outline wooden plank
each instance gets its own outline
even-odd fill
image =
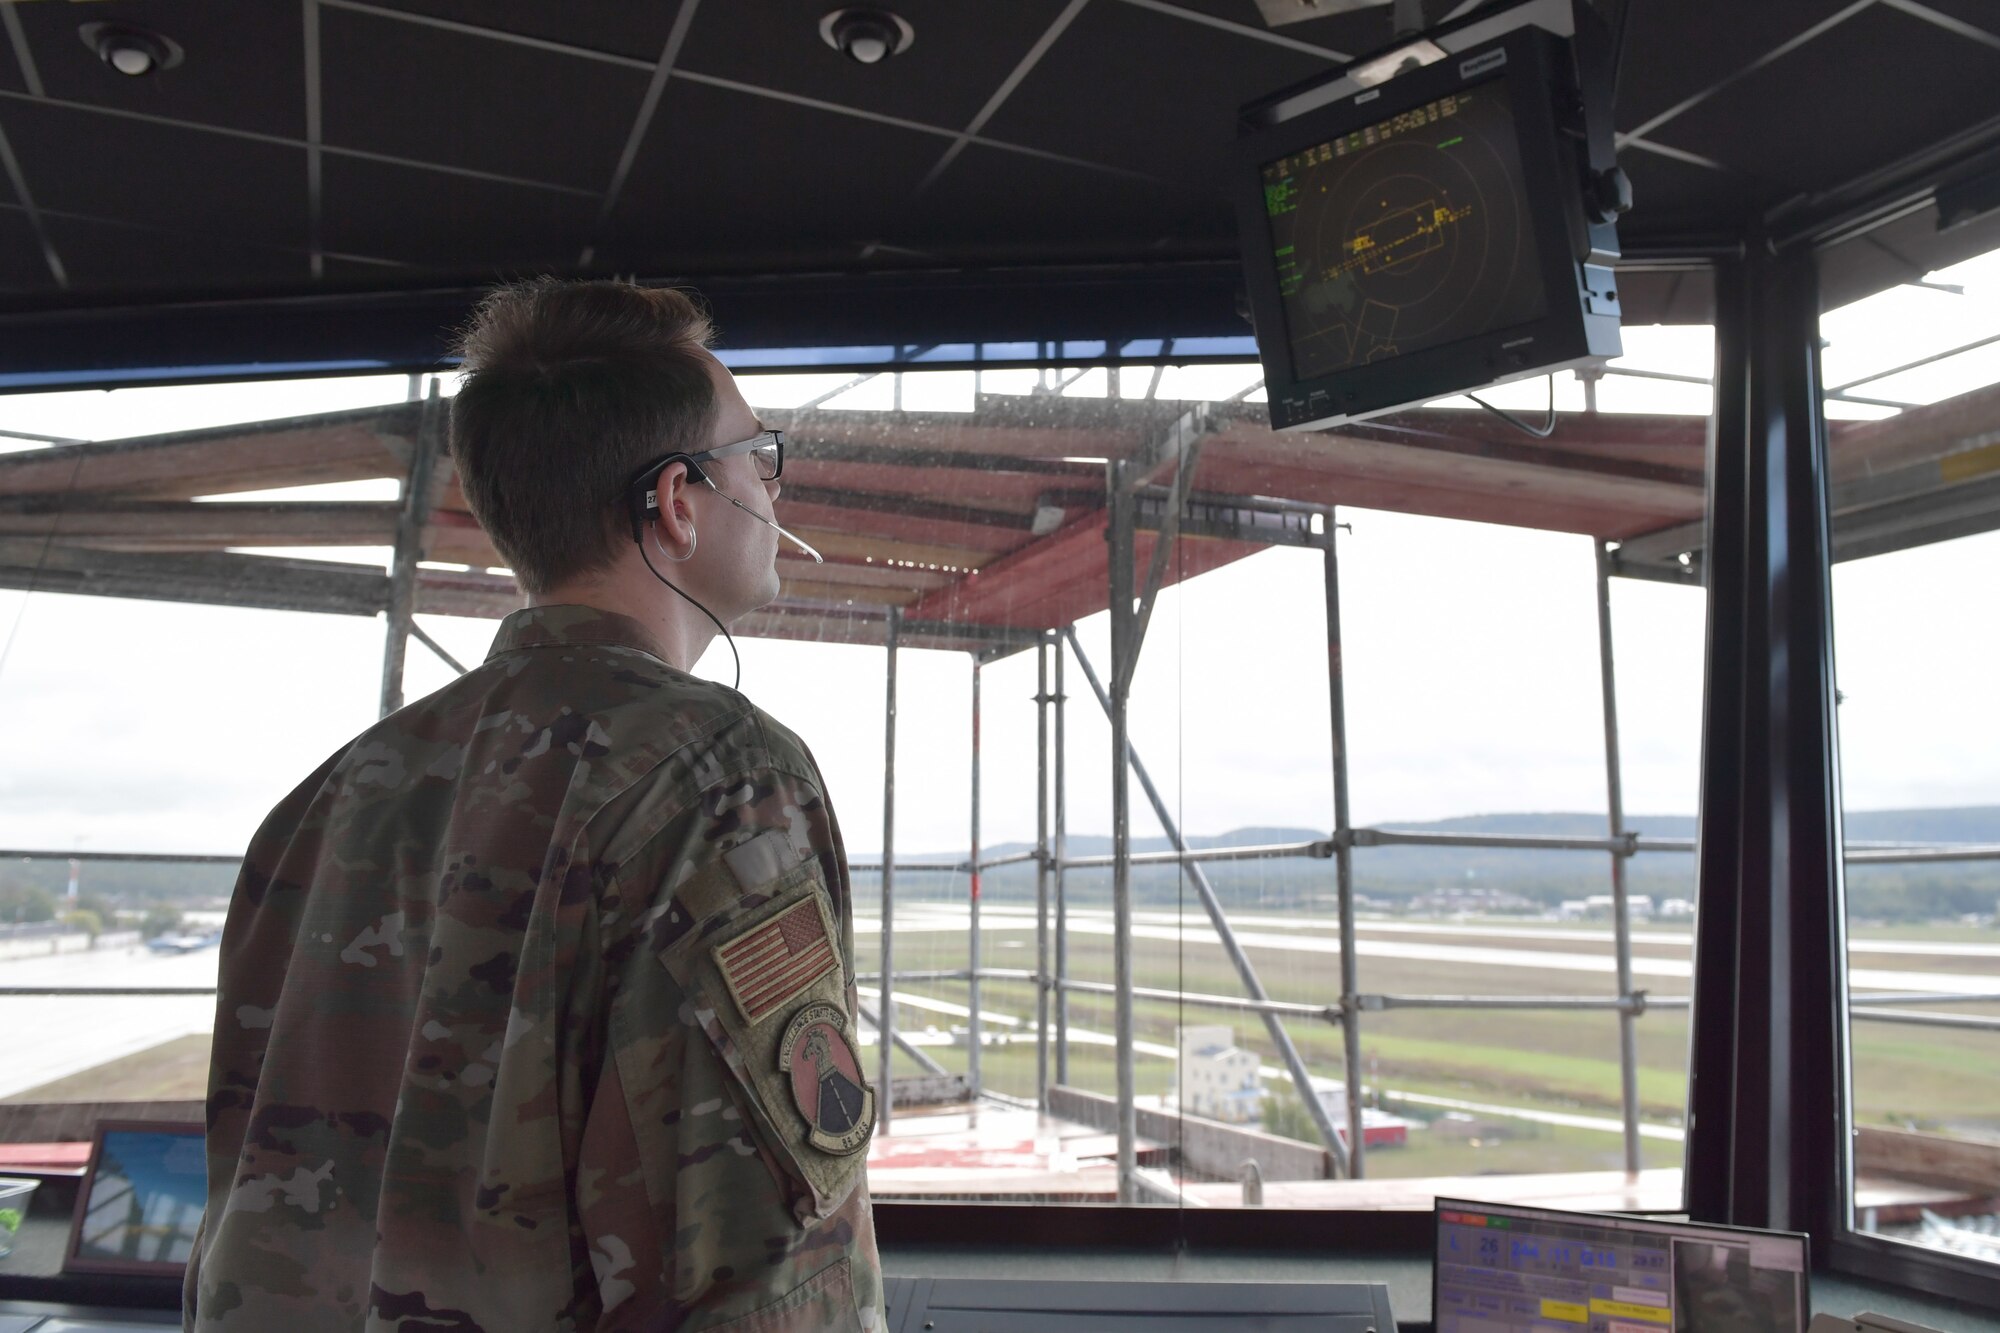
[[[856,490],[831,486],[793,486],[784,488],[793,505],[912,518],[1017,531],[1026,531],[1032,522],[1032,506],[997,507],[959,503],[961,496],[955,491],[943,492],[913,484],[906,493]],[[940,494],[950,496],[947,502],[937,498]]]
[[[503,566],[507,563],[469,513],[441,508],[433,512],[426,527],[425,542],[426,558],[433,561],[472,565],[482,568]]]
[[[23,1143],[91,1142],[97,1121],[106,1119],[198,1123],[205,1121],[205,1103],[200,1100],[153,1102],[131,1102],[0,1103],[0,1142]]]
[[[894,566],[884,563],[867,564],[847,559],[830,559],[822,565],[801,555],[786,554],[782,550],[777,562],[778,573],[788,583],[837,583],[841,585],[890,589],[899,595],[943,587],[963,575]]]
[[[374,502],[330,502],[296,503],[252,502],[195,503],[172,501],[92,501],[63,507],[56,513],[0,509],[0,536],[46,536],[52,532],[61,541],[134,550],[183,550],[220,549],[231,546],[353,546],[382,544],[394,538],[397,504]]]
[[[908,618],[1023,628],[1056,628],[1105,609],[1109,596],[1109,550],[1104,538],[1105,514],[1085,513],[1050,535],[982,569],[976,579],[967,579],[931,594],[908,610]],[[1183,540],[1179,559],[1168,562],[1165,587],[1265,549],[1259,544],[1190,537]],[[1141,569],[1149,559],[1158,534],[1142,531],[1135,535],[1136,558]]]
[[[877,608],[892,606],[908,606],[924,595],[924,590],[916,587],[879,586],[822,575],[813,577],[781,575],[781,589],[784,596],[837,604],[850,602]]]
[[[2000,443],[2000,383],[1871,422],[1837,423],[1832,432],[1829,448],[1831,478],[1838,483]]]
[[[1855,1171],[1944,1188],[1960,1189],[1969,1194],[2000,1193],[2000,1144],[1916,1131],[1866,1125],[1856,1129]]]
[[[881,648],[885,635],[885,615],[882,607],[819,607],[808,605],[787,605],[782,602],[739,619],[733,629],[739,636]],[[970,635],[954,636],[947,630],[937,631],[906,625],[899,640],[903,647],[943,651],[976,651],[992,647],[991,640]]]
[[[1300,445],[1275,449],[1231,434],[1211,443],[1197,467],[1197,488],[1244,494],[1260,494],[1315,503],[1339,504],[1614,537],[1699,517],[1706,499],[1702,487],[1567,471],[1505,459],[1416,450],[1369,440],[1337,440],[1315,447]]]
[[[787,455],[779,500],[802,498],[803,490],[827,490],[913,497],[1025,515],[1032,513],[1038,497],[1052,490],[1072,490],[1094,486],[1101,504],[1103,465],[1089,465],[1073,472],[1033,474],[995,469],[878,463],[862,464],[817,462]]]
[[[381,568],[347,563],[242,554],[127,554],[18,538],[0,538],[0,586],[76,594],[371,616],[381,612],[386,597],[387,577]]]
[[[1008,549],[1020,546],[1021,541],[1011,541],[998,550],[957,544],[899,540],[890,536],[807,523],[784,524],[830,559],[838,557],[853,561],[881,563],[900,561],[921,566],[936,565],[947,571],[980,568]],[[781,509],[779,517],[783,523],[786,515]]]
[[[418,567],[414,607],[418,614],[437,614],[497,619],[523,607],[527,600],[511,577],[478,572],[442,571]]]
[[[407,468],[409,440],[416,418],[410,404],[248,426],[225,427],[0,455],[0,495],[57,494],[72,490],[143,498],[164,499],[403,475]]]

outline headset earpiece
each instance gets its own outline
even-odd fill
[[[632,538],[635,543],[643,544],[645,531],[659,515],[658,478],[672,462],[679,461],[686,463],[686,475],[691,483],[698,484],[706,482],[707,478],[698,465],[685,454],[677,454],[663,461],[658,469],[647,479],[634,483],[627,496]]]

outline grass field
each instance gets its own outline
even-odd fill
[[[1620,1114],[1619,1023],[1611,1012],[1488,1010],[1370,1012],[1361,1020],[1363,1086],[1536,1111],[1590,1114],[1614,1121]],[[1854,1025],[1855,1102],[1859,1122],[2000,1133],[2000,1035],[1862,1021]],[[1578,1170],[1616,1167],[1623,1161],[1619,1135],[1516,1121],[1506,1136],[1474,1146],[1416,1133],[1409,1149],[1378,1153],[1374,1174],[1409,1175],[1505,1170]],[[1609,975],[1365,956],[1359,985],[1364,992],[1410,995],[1610,995]],[[1689,1022],[1686,1009],[1654,1009],[1635,1022],[1640,1112],[1648,1123],[1678,1126],[1684,1113]],[[1139,986],[1240,997],[1243,986],[1219,945],[1136,939],[1133,980]],[[1171,1046],[1181,1023],[1226,1023],[1268,1065],[1280,1064],[1276,1049],[1258,1018],[1140,998],[1134,1004],[1135,1038]],[[1339,996],[1337,955],[1252,954],[1271,998],[1324,1005]],[[969,965],[965,935],[937,930],[898,936],[898,970],[951,970]],[[1344,1073],[1341,1031],[1330,1023],[1288,1018],[1285,1028],[1314,1074],[1339,1079]],[[1034,1091],[1035,1052],[1032,1044],[985,1050],[982,1069],[987,1086],[1025,1097]],[[981,988],[982,1010],[1029,1020],[1015,1031],[1032,1031],[1033,991],[1027,983],[986,981]],[[1070,975],[1082,980],[1112,980],[1109,937],[1076,933],[1070,944]],[[1116,1084],[1110,1047],[1073,1047],[1070,1082],[1109,1094]],[[1033,967],[1033,934],[995,931],[981,959],[989,967]],[[1908,927],[1866,932],[1883,940],[1994,943],[1993,932],[1961,927]],[[1896,955],[1891,965],[1905,971],[1993,971],[2000,992],[2000,959]],[[1107,1034],[1115,1029],[1111,997],[1076,994],[1070,1003],[1071,1025]],[[1172,1060],[1141,1053],[1134,1068],[1141,1095],[1166,1090]],[[898,989],[960,1005],[969,1003],[965,982],[913,982]],[[1678,1163],[1679,1144],[1648,1137],[1642,1151],[1649,1166]],[[899,1018],[906,1025],[963,1026],[965,1019],[905,1007]],[[1535,940],[1532,949],[1609,952],[1607,945]],[[877,940],[858,940],[860,970],[878,969]],[[1656,943],[1639,949],[1642,956],[1686,957],[1686,949]],[[964,1068],[963,1047],[933,1051],[949,1068]],[[2000,1013],[2000,1005],[1951,1005],[1951,1013]],[[1406,1104],[1405,1115],[1436,1114]]]
[[[205,1034],[177,1038],[108,1063],[0,1099],[0,1104],[25,1104],[70,1102],[203,1100],[206,1096],[211,1039]]]
[[[1413,1131],[1410,1147],[1375,1152],[1370,1173],[1385,1176],[1607,1169],[1623,1164],[1620,1135],[1498,1114],[1501,1109],[1617,1120],[1620,1114],[1619,1023],[1610,1011],[1470,1010],[1369,1012],[1361,1023],[1362,1082],[1384,1107],[1421,1122],[1438,1116],[1442,1108],[1409,1098],[1450,1100],[1488,1107],[1475,1132]],[[1858,1122],[2000,1134],[2000,1034],[1859,1021],[1854,1028],[1855,1098]],[[1586,972],[1368,956],[1360,960],[1363,992],[1410,995],[1610,995],[1611,977]],[[207,1037],[185,1037],[16,1095],[13,1102],[198,1099],[205,1094]],[[1684,1111],[1689,1022],[1687,1011],[1654,1009],[1636,1022],[1640,1115],[1649,1125],[1678,1126]],[[1243,985],[1216,944],[1141,938],[1134,943],[1134,977],[1138,986],[1240,997]],[[1024,1098],[1035,1093],[1034,994],[1026,981],[986,981],[980,990],[983,1010],[1022,1021],[987,1029],[1029,1038],[981,1051],[985,1086]],[[1269,1066],[1282,1061],[1258,1018],[1143,998],[1135,1003],[1136,1039],[1171,1048],[1182,1024],[1224,1023]],[[1262,949],[1252,954],[1272,998],[1326,1006],[1339,996],[1338,956]],[[968,966],[968,940],[960,930],[899,933],[898,970],[952,970]],[[1344,1077],[1342,1032],[1330,1022],[1288,1018],[1286,1029],[1315,1076]],[[1112,1048],[1079,1043],[1071,1049],[1068,1082],[1097,1092],[1116,1091]],[[1110,982],[1113,974],[1109,936],[1075,933],[1069,971],[1077,979]],[[1907,971],[1991,972],[2000,992],[2000,958],[1893,954],[1884,965]],[[985,939],[985,966],[1027,969],[1035,962],[1032,932],[995,930]],[[1940,927],[1869,929],[1869,939],[1993,944],[1993,931]],[[1076,994],[1069,1003],[1072,1027],[1108,1035],[1115,1029],[1112,997]],[[1141,1051],[1134,1067],[1140,1096],[1168,1092],[1173,1060]],[[903,982],[900,992],[963,1007],[970,989],[962,982]],[[964,1017],[902,1005],[897,1018],[902,1029],[963,1027]],[[1647,1165],[1676,1165],[1681,1147],[1669,1138],[1646,1138],[1642,1148]],[[1522,946],[1561,954],[1607,949],[1583,939],[1534,940]],[[879,969],[878,940],[869,933],[857,939],[860,971]],[[965,1069],[966,1048],[939,1044],[926,1050],[949,1069]],[[1685,948],[1655,941],[1641,955],[1685,957]],[[1953,1013],[2000,1013],[2000,1005],[1951,1005]],[[916,1063],[898,1053],[897,1073],[919,1073]]]

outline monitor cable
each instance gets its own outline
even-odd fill
[[[1531,424],[1510,412],[1493,405],[1473,394],[1467,392],[1464,396],[1481,408],[1534,438],[1547,439],[1553,435],[1557,421],[1554,375],[1550,374],[1547,378],[1549,398],[1546,419],[1539,427]]]

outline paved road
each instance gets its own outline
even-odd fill
[[[166,1041],[210,1029],[214,1004],[208,997],[0,997],[0,1098]],[[1365,920],[1357,924],[1360,957],[1611,977],[1610,931],[1538,925]],[[1870,964],[1852,969],[1851,983],[1857,992],[1912,991],[1965,995],[2000,992],[2000,943],[1861,938],[1852,942],[1853,956]],[[0,961],[0,986],[213,986],[217,972],[214,950],[160,958],[140,949]],[[1249,912],[1231,917],[1240,943],[1253,955],[1338,955],[1339,945],[1330,920]],[[1648,988],[1684,992],[1691,975],[1688,934],[1668,929],[1635,930],[1634,941],[1653,948],[1633,960],[1634,973]],[[1202,913],[1135,912],[1135,935],[1148,940],[1216,943],[1216,936]],[[962,933],[968,925],[964,906],[914,902],[897,913],[898,934]],[[995,904],[982,913],[985,932],[1018,940],[1035,929],[1030,909]],[[1077,933],[1100,937],[1111,934],[1111,914],[1101,910],[1072,910],[1069,924]],[[1956,961],[1954,971],[1877,966],[1897,958]],[[1601,951],[1536,947],[1560,943],[1602,944]],[[856,927],[864,935],[880,928],[876,920],[862,917]]]
[[[82,997],[0,997],[0,1097],[6,1097],[176,1038],[213,1030],[213,997]],[[180,956],[156,956],[141,948],[130,948],[0,962],[0,987],[118,987],[215,986],[218,957],[213,949]]]
[[[1383,1095],[1411,1104],[1554,1126],[1622,1135],[1624,1126],[1619,1118],[1532,1109],[1423,1094],[1389,1088]],[[916,1009],[968,1019],[971,1011],[967,1006],[928,997],[901,995],[898,1000],[899,1010]],[[1080,1045],[1115,1047],[1115,1035],[1073,1025],[1068,1029],[1071,1041]],[[1641,1122],[1640,1137],[1679,1142],[1685,1140],[1685,1131],[1679,1126]],[[1135,1054],[1176,1060],[1178,1054],[1172,1045],[1134,1038]],[[982,1009],[983,1022],[1003,1027],[1018,1028],[1025,1022],[1021,1018]],[[1290,1072],[1277,1066],[1260,1065],[1260,1076],[1267,1082],[1290,1081]],[[862,1042],[872,1046],[878,1039],[873,1028],[863,1024]],[[1314,1079],[1315,1086],[1325,1091],[1341,1087],[1336,1081]],[[880,989],[862,987],[862,996],[879,1003]],[[920,1038],[927,1034],[909,1034]]]
[[[1358,957],[1604,975],[1615,973],[1610,931],[1567,931],[1529,926],[1365,921],[1357,924]],[[1852,967],[1849,984],[1857,991],[1928,992],[1965,995],[2000,993],[2000,944],[1863,939],[1851,943],[1852,956],[1946,957],[1997,962],[1984,973]],[[1303,922],[1281,917],[1246,914],[1230,918],[1237,940],[1248,952],[1286,952],[1337,956],[1340,944],[1322,919]],[[1219,939],[1204,914],[1189,913],[1178,927],[1173,913],[1135,912],[1133,934],[1140,939],[1217,944]],[[924,903],[897,912],[896,933],[963,933],[967,928],[969,912],[955,905]],[[1693,966],[1690,957],[1635,956],[1633,974],[1642,979],[1690,982]],[[1025,909],[986,909],[982,914],[982,933],[1033,932],[1033,915]],[[1070,911],[1068,928],[1079,935],[1109,936],[1113,928],[1109,911]],[[1602,953],[1522,947],[1512,941],[1575,941],[1604,943]],[[1690,946],[1689,936],[1667,932],[1637,932],[1635,942]],[[857,918],[857,933],[880,930],[876,918]],[[1452,943],[1453,938],[1481,943]]]

